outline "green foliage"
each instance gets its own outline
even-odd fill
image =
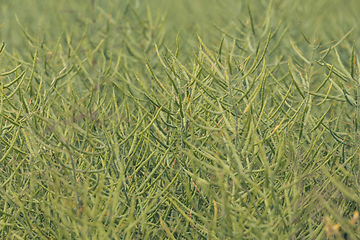
[[[360,84],[358,50],[355,8],[360,6],[357,1],[329,4],[325,1],[231,1],[150,1],[146,4],[139,1],[118,1],[114,3],[93,0],[85,3],[70,1],[24,3],[13,0],[2,3],[0,24],[5,23],[0,29],[4,42],[0,48],[0,149],[0,235],[2,239],[292,239],[355,239],[360,233],[357,221],[360,201],[359,182],[359,154]]]

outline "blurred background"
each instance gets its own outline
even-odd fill
[[[56,1],[26,0],[2,0],[0,10],[0,21],[3,25],[0,29],[0,40],[7,42],[8,48],[19,46],[24,42],[23,34],[16,21],[16,15],[24,28],[31,34],[51,40],[56,40],[61,33],[71,30],[78,31],[79,25],[94,24],[111,15],[111,24],[118,25],[126,19],[132,21],[145,16],[151,12],[152,18],[167,16],[164,24],[167,44],[174,44],[177,33],[181,31],[180,38],[188,44],[197,43],[196,33],[207,38],[217,41],[222,38],[214,24],[230,33],[235,33],[237,28],[241,29],[243,24],[249,27],[249,14],[248,5],[252,13],[254,24],[263,24],[269,4],[273,14],[271,21],[274,28],[280,20],[284,22],[297,22],[299,29],[289,29],[288,33],[298,36],[300,29],[310,36],[316,35],[325,41],[331,41],[340,37],[356,25],[359,21],[358,9],[360,9],[360,1],[354,0],[341,1],[337,0],[320,0],[316,1],[306,0],[276,0],[272,1],[264,0],[243,1],[227,0],[185,0],[181,1],[167,0],[139,0],[117,1],[84,0],[80,1],[60,0]],[[333,30],[334,25],[342,25],[343,33]],[[359,29],[355,29],[354,39],[358,36]],[[134,10],[140,16],[134,17]],[[74,21],[61,21],[64,19],[71,19]]]

